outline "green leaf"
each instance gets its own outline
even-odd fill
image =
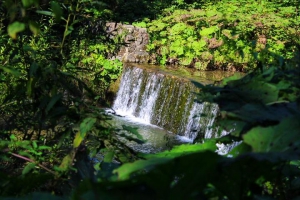
[[[14,23],[8,25],[8,30],[7,28],[9,36],[13,39],[16,39],[17,37],[17,33],[21,32],[25,30],[25,24],[17,21],[16,22],[12,22]]]
[[[30,6],[36,2],[33,0],[22,0],[22,3],[25,8],[29,7]]]
[[[13,133],[12,135],[11,133],[10,138],[12,141],[16,141],[17,139],[17,138]]]
[[[184,23],[176,23],[175,25],[171,27],[170,32],[175,35],[178,34],[182,33],[182,32],[188,28],[188,26]]]
[[[300,132],[299,134],[300,126],[300,116],[295,116],[284,119],[278,125],[274,126],[266,127],[256,127],[252,129],[246,134],[243,137],[245,143],[251,146],[254,152],[269,152],[273,151],[277,152],[292,151],[297,150],[300,144]]]
[[[143,160],[139,160],[133,163],[128,163],[124,164],[120,167],[119,168],[114,170],[113,173],[117,173],[118,175],[118,179],[121,180],[125,180],[129,178],[132,173],[137,171],[146,169],[150,169],[156,166],[156,165],[165,163],[169,161],[171,159],[169,158],[155,158],[157,159]]]
[[[223,79],[222,83],[224,84],[222,85],[226,85],[228,82],[238,80],[242,78],[243,76],[243,75],[239,73],[235,73],[235,74],[229,77]]]
[[[45,146],[41,145],[43,146],[38,146],[38,150],[51,150],[52,148],[48,146]]]
[[[51,8],[57,21],[59,21],[61,18],[63,14],[63,12],[60,6],[57,2],[53,1],[51,3]]]
[[[277,101],[278,97],[279,91],[275,84],[267,83],[263,81],[253,81],[243,87],[243,90],[253,91],[253,96],[256,96],[256,99],[258,99],[262,101],[264,103],[269,103]]]
[[[56,102],[62,98],[62,94],[56,94],[58,95],[54,95],[51,99],[46,108],[46,112],[49,112],[50,108],[51,110],[52,108],[55,104]]]
[[[104,160],[103,161],[108,163],[112,162],[114,155],[115,154],[114,151],[108,151],[105,153]]]
[[[17,77],[21,76],[21,73],[17,70],[13,68],[9,67],[0,66],[0,70],[1,69],[6,72],[11,74]]]
[[[214,33],[220,29],[216,26],[212,26],[208,28],[203,28],[200,32],[200,34],[203,38],[203,36],[208,36],[212,34],[213,33]]]
[[[38,35],[40,33],[40,29],[39,25],[35,22],[33,21],[29,21],[29,28],[34,35]]]
[[[71,168],[73,160],[72,159],[71,155],[66,155],[63,159],[63,160],[58,168],[55,168],[59,171],[65,171],[69,169],[70,166]]]
[[[73,147],[76,148],[78,147],[85,137],[87,132],[91,130],[94,125],[96,121],[96,118],[94,118],[88,117],[87,119],[86,117],[80,125],[80,130],[77,134],[76,132],[75,138],[73,142]]]
[[[96,121],[96,118],[88,117],[87,119],[86,117],[80,125],[80,131],[82,136],[84,137],[87,132],[91,130],[94,125]]]
[[[33,62],[30,67],[29,71],[29,75],[31,76],[35,76],[38,68],[39,68],[38,64],[35,62]]]
[[[29,80],[27,82],[27,88],[26,92],[28,96],[31,96],[32,94],[32,85],[33,87],[32,81],[33,83],[33,78],[29,78]]]
[[[71,31],[73,30],[66,30],[64,33],[64,37],[65,37],[73,32]]]
[[[84,137],[81,136],[80,132],[77,132],[74,139],[73,143],[73,147],[76,148],[80,145],[84,138]]]
[[[35,168],[36,164],[34,163],[28,163],[22,171],[22,175],[24,175],[28,173]]]
[[[22,0],[22,3],[24,7],[28,7],[32,4],[32,0]]]
[[[37,11],[36,12],[36,13],[45,15],[54,17],[55,16],[53,12],[49,11],[45,11],[39,10]]]
[[[209,149],[216,149],[215,141],[212,140],[208,141],[206,145],[202,146],[203,145],[182,145],[170,151],[173,153],[168,153],[168,151],[163,152],[158,154],[151,154],[146,156],[147,160],[139,160],[133,163],[128,163],[124,164],[120,167],[113,172],[118,174],[118,179],[121,180],[125,180],[131,177],[129,176],[134,173],[142,170],[146,170],[149,171],[153,169],[157,169],[159,165],[166,164],[170,162],[176,158],[177,160],[178,161],[183,160],[182,165],[187,165],[187,163],[192,163],[190,162],[185,162],[183,161],[187,158],[193,158],[194,161],[198,157],[199,153],[204,153],[204,155],[209,154],[209,155],[214,154],[218,157],[214,152],[208,151],[206,150]],[[171,167],[170,172],[174,171],[173,167],[172,169]],[[186,168],[184,168],[179,168],[179,170],[182,170]],[[186,173],[194,173],[189,171]],[[207,165],[200,165],[205,167]],[[206,173],[204,172],[199,171],[204,174]],[[190,167],[193,168],[195,167]]]
[[[251,147],[245,143],[242,143],[232,149],[227,155],[229,155],[235,157],[236,157],[244,153],[250,152],[251,151]]]
[[[161,153],[145,155],[144,157],[147,158],[160,158],[158,157],[167,158],[173,158],[189,154],[197,152],[205,151],[210,150],[210,151],[214,151],[217,149],[215,140],[211,139],[212,140],[208,140],[201,144],[185,144],[177,146],[175,146],[172,150],[168,151],[161,152]]]
[[[32,144],[34,149],[37,149],[38,146],[35,140],[34,142],[33,140]]]
[[[202,50],[205,45],[206,47],[206,42],[203,40],[199,40],[201,41],[196,41],[192,42],[192,48],[195,50]]]

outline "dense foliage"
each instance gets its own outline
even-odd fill
[[[71,1],[5,0],[0,3],[0,128],[0,195],[42,199],[99,199],[103,198],[154,199],[295,199],[300,197],[300,168],[299,162],[300,122],[299,16],[297,1],[247,1],[242,5],[237,1],[191,1],[176,0],[156,1],[133,0],[123,1],[99,1],[85,0]],[[221,107],[217,126],[231,132],[227,137],[202,141],[200,137],[192,144],[178,146],[169,151],[156,154],[138,155],[119,141],[120,136],[136,142],[144,142],[139,134],[132,127],[122,126],[129,134],[120,135],[108,122],[108,118],[101,108],[106,103],[106,94],[109,84],[117,78],[121,71],[122,63],[106,59],[115,52],[117,38],[113,42],[102,29],[106,18],[128,22],[146,18],[147,23],[138,23],[149,28],[152,38],[149,49],[158,54],[157,60],[163,64],[170,58],[178,60],[181,64],[188,65],[193,61],[195,68],[202,69],[211,64],[218,68],[230,65],[245,68],[258,67],[244,78],[232,77],[216,84],[205,86],[195,83],[201,90],[198,101],[215,102]],[[214,153],[219,145],[243,141],[224,156]],[[100,158],[94,165],[87,157],[100,151]],[[148,12],[137,12],[138,8],[149,8]]]
[[[96,154],[101,146],[102,152],[122,149],[114,155],[120,155],[122,161],[133,158],[129,149],[123,146],[115,135],[115,130],[106,122],[107,118],[99,106],[107,106],[106,95],[110,84],[117,79],[121,72],[122,64],[119,60],[110,60],[106,58],[116,50],[116,41],[110,40],[103,30],[101,7],[91,1],[67,1],[63,4],[53,1],[45,1],[41,2],[28,0],[18,1],[1,1],[0,52],[0,100],[1,114],[0,125],[1,171],[0,175],[1,195],[20,195],[28,193],[35,188],[48,191],[54,190],[56,194],[67,193],[71,187],[57,187],[61,181],[67,183],[66,175],[72,167],[74,160],[78,157],[77,152],[88,154],[87,150],[80,145],[84,139],[94,137],[97,142],[88,145]]]
[[[219,1],[216,3],[207,3],[202,9],[193,9],[195,5],[183,10],[171,7],[165,10],[164,15],[148,23],[144,22],[136,23],[139,26],[147,27],[151,37],[151,44],[147,47],[155,59],[151,62],[163,64],[178,64],[191,67],[202,70],[209,69],[245,70],[254,69],[257,65],[257,61],[261,61],[262,63],[277,66],[282,65],[284,59],[292,63],[296,52],[298,52],[300,43],[299,38],[300,17],[298,9],[296,5],[291,4],[279,7],[278,2],[256,1]]]

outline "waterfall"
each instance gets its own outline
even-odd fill
[[[215,117],[218,111],[218,105],[207,103],[199,103],[194,101],[196,89],[190,81],[185,79],[158,72],[131,66],[124,66],[123,73],[121,79],[119,90],[113,105],[113,109],[120,115],[133,116],[142,120],[146,123],[153,124],[163,128],[166,130],[175,134],[187,137],[193,140],[199,135],[203,138],[208,138],[215,137],[212,127]]]

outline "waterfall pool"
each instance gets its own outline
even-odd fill
[[[121,116],[111,115],[112,117],[110,123],[115,127],[120,130],[120,133],[128,134],[133,137],[135,136],[127,131],[123,130],[123,126],[130,127],[134,129],[142,136],[146,143],[140,144],[134,141],[129,141],[122,137],[118,138],[123,142],[129,147],[133,149],[134,151],[144,153],[154,153],[166,150],[171,148],[172,146],[185,143],[190,143],[193,141],[187,137],[176,135],[167,131],[160,127],[151,124],[142,119],[137,118],[131,115]],[[108,112],[109,114],[109,109]]]

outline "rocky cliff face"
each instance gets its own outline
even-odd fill
[[[119,36],[121,36],[123,44],[120,47],[120,49],[117,55],[113,56],[112,59],[118,59],[124,62],[143,63],[144,63],[148,62],[149,58],[149,54],[146,50],[146,45],[148,44],[149,40],[149,36],[147,32],[146,28],[139,28],[132,25],[126,25],[119,23],[106,23],[106,31],[112,39],[113,38]]]

